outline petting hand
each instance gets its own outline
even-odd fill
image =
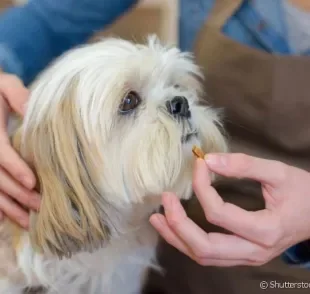
[[[0,220],[5,215],[26,229],[28,226],[29,218],[28,214],[19,204],[19,203],[29,208],[38,209],[39,205],[39,198],[37,194],[31,191],[35,185],[35,177],[31,170],[27,165],[14,150],[10,143],[7,132],[7,121],[10,111],[14,111],[23,116],[24,114],[24,105],[28,98],[28,91],[17,77],[0,72]]]
[[[226,229],[234,234],[230,235],[217,233],[207,233],[197,226],[192,220],[188,218],[177,197],[170,193],[165,193],[162,200],[166,215],[156,214],[152,215],[150,220],[152,224],[166,241],[201,265],[224,266],[249,265],[253,266],[265,264],[282,253],[291,246],[310,238],[310,174],[303,170],[275,161],[256,158],[241,154],[211,154],[206,157],[206,161],[198,159],[196,163],[193,178],[193,188],[203,208],[206,218],[210,223]],[[228,177],[247,178],[260,182],[265,202],[265,210],[253,212],[246,211],[230,203],[225,203],[212,186],[210,181],[209,170],[221,175]]]

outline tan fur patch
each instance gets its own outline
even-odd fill
[[[42,200],[39,213],[31,212],[30,236],[35,249],[49,251],[61,257],[65,256],[69,257],[74,253],[83,250],[91,251],[99,247],[109,237],[109,230],[104,222],[102,198],[97,191],[95,182],[97,173],[96,162],[99,158],[97,148],[89,146],[78,114],[73,100],[74,88],[69,90],[54,114],[49,114],[44,121],[30,129],[25,130],[25,141],[20,142],[19,135],[15,136],[15,147],[20,150],[23,157],[36,172],[39,184],[38,189],[42,196]]]

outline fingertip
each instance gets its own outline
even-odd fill
[[[35,177],[29,173],[25,174],[23,174],[18,176],[18,180],[23,186],[29,190],[32,190],[35,186]]]
[[[157,213],[152,215],[151,216],[149,220],[152,225],[157,228],[162,226],[165,222],[164,221],[164,216],[160,214]]]
[[[38,212],[40,210],[41,202],[41,198],[38,193],[34,192],[36,193],[32,193],[31,197],[30,195],[29,204],[29,208],[30,208]]]
[[[30,229],[29,228],[29,219],[27,218],[21,218],[23,219],[19,219],[18,222],[20,226],[26,230]]]
[[[27,106],[27,102],[26,102],[22,104],[21,104],[19,108],[17,110],[18,113],[23,119],[26,113]]]
[[[165,220],[168,224],[175,223],[187,217],[187,215],[181,203],[179,198],[174,194],[169,192],[163,200],[163,204],[165,215]]]
[[[162,195],[162,205],[167,208],[170,207],[173,202],[173,198],[177,197],[176,196],[173,192],[164,192]]]
[[[211,168],[218,169],[227,168],[228,164],[228,154],[224,154],[221,153],[217,154],[208,154],[208,156],[206,156],[205,161],[208,167]]]
[[[197,160],[196,158],[195,166],[195,170],[204,171],[208,171],[208,167],[205,160],[200,158],[198,158]]]

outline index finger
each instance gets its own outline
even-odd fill
[[[247,211],[233,204],[224,202],[222,198],[218,194],[214,188],[210,185],[208,169],[204,161],[200,159],[196,161],[193,178],[193,187],[197,197],[202,207],[206,217],[209,222],[221,227],[257,244],[261,244],[265,241],[265,236],[268,236],[272,229],[273,220],[269,211],[265,210],[255,212]]]
[[[256,181],[274,186],[280,184],[285,179],[288,167],[286,164],[274,160],[270,160],[251,156],[244,154],[234,153],[229,154],[208,154],[206,157],[206,162],[210,170],[216,173],[227,177],[246,178],[251,179]]]

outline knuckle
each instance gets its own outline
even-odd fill
[[[274,165],[274,181],[277,183],[281,183],[285,182],[288,177],[289,169],[287,165],[281,162],[275,162]]]
[[[264,234],[264,236],[261,241],[262,245],[267,248],[272,248],[276,247],[279,242],[281,239],[281,232],[278,227],[273,226],[269,231]]]

